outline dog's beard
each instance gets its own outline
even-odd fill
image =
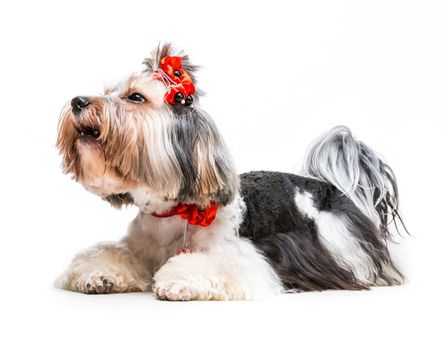
[[[116,206],[130,202],[127,194],[137,188],[144,188],[167,200],[196,203],[205,207],[211,200],[224,204],[231,201],[238,190],[238,180],[231,158],[217,129],[208,115],[199,109],[191,109],[185,113],[175,114],[173,110],[166,107],[147,110],[131,110],[107,97],[98,97],[93,99],[92,106],[75,117],[69,107],[64,108],[60,121],[57,145],[63,156],[63,167],[65,172],[69,173],[88,190],[108,200]]]
[[[131,156],[128,147],[136,142],[127,142],[135,137],[129,131],[136,129],[126,128],[125,139],[119,137],[122,123],[118,116],[122,114],[116,107],[106,102],[104,98],[96,98],[91,100],[91,107],[75,116],[70,107],[65,107],[60,120],[57,146],[63,156],[63,168],[66,173],[71,173],[76,181],[80,182],[85,188],[94,193],[103,197],[116,193],[122,193],[136,186],[135,179],[129,176],[130,170],[127,162],[119,162],[119,166],[114,165],[122,158],[121,154],[128,151],[128,160]],[[113,152],[113,157],[109,157],[109,152]],[[112,127],[113,123],[117,127]]]

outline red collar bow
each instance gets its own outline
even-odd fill
[[[196,90],[191,78],[187,72],[182,69],[182,57],[176,56],[166,56],[160,60],[160,68],[158,72],[158,79],[162,81],[167,86],[168,90],[163,99],[169,104],[174,105],[181,104],[187,106],[191,106],[193,102],[192,94],[194,94]]]
[[[189,224],[201,226],[206,227],[210,225],[216,217],[216,214],[219,204],[212,201],[209,206],[204,209],[199,209],[196,204],[184,204],[180,203],[164,213],[152,213],[153,216],[160,218],[164,218],[173,216],[178,215],[183,218],[187,220]]]

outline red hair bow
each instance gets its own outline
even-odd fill
[[[207,227],[213,222],[216,217],[216,213],[218,208],[218,204],[212,201],[207,208],[203,209],[199,209],[196,204],[184,204],[180,203],[164,213],[152,213],[153,216],[160,218],[164,218],[173,216],[178,215],[183,218],[187,220],[189,224],[193,225],[197,225]]]
[[[187,72],[182,69],[182,57],[176,56],[166,56],[160,60],[160,78],[168,88],[168,91],[164,97],[165,102],[172,105],[183,104],[187,106],[192,105],[193,101],[192,93],[193,95],[196,90],[191,78]]]

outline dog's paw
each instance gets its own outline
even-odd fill
[[[179,279],[177,280],[161,280],[155,283],[152,288],[155,294],[161,299],[173,301],[207,300],[226,300],[226,295],[222,296],[222,293],[211,287],[209,281],[205,281],[196,279],[195,280]]]
[[[105,273],[103,270],[90,273],[82,273],[84,274],[74,276],[70,275],[64,277],[60,283],[56,283],[56,286],[73,291],[88,294],[107,294],[112,293],[135,292],[140,292],[146,290],[148,286],[147,281],[142,281],[132,278],[132,276],[127,276],[119,274]]]
[[[191,286],[183,281],[160,281],[154,285],[152,289],[156,293],[159,298],[174,301],[187,301],[191,300],[196,293]]]
[[[80,253],[74,258],[69,267],[55,282],[55,286],[67,290],[88,294],[99,294],[133,292],[146,291],[151,284],[151,274],[131,253],[127,246],[121,243],[101,243]]]
[[[116,291],[116,283],[117,285],[116,278],[110,275],[106,274],[95,273],[93,274],[85,273],[71,281],[70,288],[65,288],[75,291],[87,294],[108,294]]]
[[[91,294],[105,294],[112,293],[113,289],[114,289],[115,283],[113,278],[109,276],[96,276],[90,278],[89,281],[85,281],[84,285],[82,289],[84,290],[84,293]]]
[[[204,300],[227,300],[229,298],[225,290],[223,281],[217,273],[206,264],[200,264],[200,258],[196,253],[191,256],[182,256],[173,258],[170,262],[166,263],[154,276],[154,282],[152,289],[160,299],[165,299],[175,301]]]

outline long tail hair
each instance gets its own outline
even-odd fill
[[[316,140],[309,149],[302,165],[301,175],[310,177],[333,184],[338,189],[351,199],[358,209],[370,219],[379,230],[384,239],[393,237],[388,227],[390,222],[395,223],[395,228],[399,233],[399,223],[407,231],[399,212],[398,186],[395,176],[391,168],[377,156],[375,152],[364,143],[355,139],[348,128],[344,126],[337,126]]]

